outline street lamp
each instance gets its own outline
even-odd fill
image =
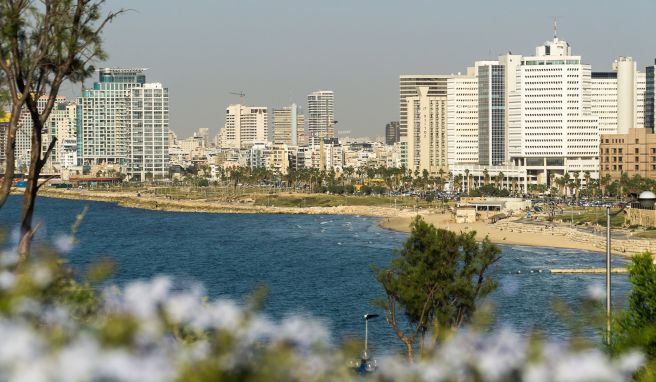
[[[606,314],[607,334],[606,339],[607,345],[610,345],[611,339],[611,217],[613,217],[624,211],[626,205],[620,203],[621,209],[618,211],[611,213],[611,207],[607,205],[606,214],[607,219],[606,223],[607,227],[606,228]]]
[[[379,314],[365,314],[363,317],[365,321],[365,335],[364,350],[361,359],[357,368],[357,372],[362,375],[369,373],[374,371],[376,367],[376,361],[370,362],[368,351],[368,320],[379,317]]]

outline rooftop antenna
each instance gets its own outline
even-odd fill
[[[557,19],[558,18],[554,17],[553,22],[553,35],[555,41],[557,38]]]

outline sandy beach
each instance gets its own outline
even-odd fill
[[[491,242],[499,244],[520,245],[561,248],[576,249],[599,252],[604,251],[588,243],[579,242],[566,237],[555,237],[548,233],[533,233],[529,235],[519,232],[513,232],[506,230],[499,229],[496,225],[481,222],[462,224],[455,223],[450,214],[423,214],[423,219],[437,227],[458,232],[468,232],[475,231],[478,240],[482,240],[487,236]],[[410,232],[409,225],[414,216],[399,216],[397,217],[381,219],[380,225],[385,228],[405,232]]]

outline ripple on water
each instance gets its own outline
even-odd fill
[[[215,214],[174,213],[123,208],[109,203],[75,201],[41,198],[37,204],[36,218],[44,221],[45,229],[40,230],[39,241],[67,231],[85,204],[90,207],[78,234],[80,245],[69,254],[70,264],[84,267],[101,257],[112,256],[120,266],[112,281],[121,284],[130,280],[150,277],[160,273],[172,275],[185,282],[200,282],[204,284],[210,298],[227,297],[241,299],[261,283],[268,285],[270,294],[264,309],[267,314],[279,318],[292,313],[311,314],[325,320],[337,338],[362,335],[361,314],[376,311],[371,302],[383,293],[371,273],[371,265],[384,266],[388,264],[395,249],[399,248],[406,234],[381,229],[374,218],[350,216]],[[567,338],[567,331],[551,308],[551,304],[556,298],[574,306],[592,284],[604,282],[604,275],[560,275],[534,271],[570,267],[604,267],[604,255],[584,251],[502,245],[502,259],[492,269],[500,285],[489,297],[496,307],[496,326],[511,325],[524,334],[538,328],[557,338]],[[398,341],[382,319],[370,324],[372,346],[389,349],[398,345]],[[0,224],[13,225],[19,213],[20,197],[11,197],[8,204],[0,210]],[[614,275],[613,296],[616,304],[622,304],[630,287],[626,275]],[[614,266],[626,266],[627,259],[614,258]]]

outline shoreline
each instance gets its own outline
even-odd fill
[[[320,215],[356,215],[383,218],[402,216],[408,212],[389,207],[352,205],[325,207],[320,206],[308,207],[287,207],[255,205],[251,203],[234,203],[218,201],[209,201],[204,199],[192,200],[177,200],[149,195],[136,196],[133,192],[124,192],[61,190],[43,190],[39,192],[40,197],[74,200],[84,200],[115,203],[121,207],[156,211],[177,212],[214,213],[239,214],[297,214]]]
[[[402,210],[390,207],[351,205],[327,207],[283,207],[255,205],[251,203],[212,201],[203,199],[193,200],[175,200],[149,195],[136,196],[134,192],[123,192],[76,190],[56,190],[48,189],[40,192],[38,196],[72,200],[84,200],[115,203],[121,207],[155,211],[238,214],[296,214],[319,215],[357,215],[377,218],[378,227],[392,231],[410,233],[409,224],[418,213],[410,209]],[[558,226],[554,229],[548,229],[539,224],[524,224],[512,218],[493,224],[481,222],[457,224],[449,213],[438,213],[424,210],[419,213],[429,224],[458,233],[476,231],[476,240],[481,241],[487,237],[494,244],[581,250],[600,253],[605,253],[605,237],[590,234],[569,226]],[[638,239],[613,239],[613,254],[627,257],[646,250],[656,253],[656,240]]]
[[[548,226],[544,224],[528,224],[521,222],[516,218],[509,218],[493,224],[483,222],[467,223],[458,224],[453,221],[450,215],[444,214],[422,214],[424,220],[438,227],[458,233],[476,231],[476,240],[481,241],[486,237],[494,244],[581,250],[603,254],[606,250],[605,235],[598,235],[565,225]],[[625,257],[630,257],[637,253],[648,251],[656,254],[656,240],[620,237],[615,232],[611,242],[613,255]],[[379,225],[383,228],[406,233],[410,232],[409,225],[413,217],[397,217],[393,218],[380,218]]]
[[[603,253],[604,251],[591,245],[587,245],[573,240],[559,240],[555,242],[553,236],[545,237],[536,237],[532,235],[529,239],[526,235],[513,235],[498,229],[490,224],[480,222],[464,224],[460,224],[450,221],[446,221],[449,217],[445,215],[422,215],[425,221],[432,224],[439,228],[443,228],[458,233],[475,231],[477,241],[482,241],[487,237],[494,244],[565,249],[586,250],[584,251]],[[380,218],[379,225],[383,228],[398,232],[410,233],[409,225],[412,219],[400,218],[401,219],[394,218],[390,219]]]

